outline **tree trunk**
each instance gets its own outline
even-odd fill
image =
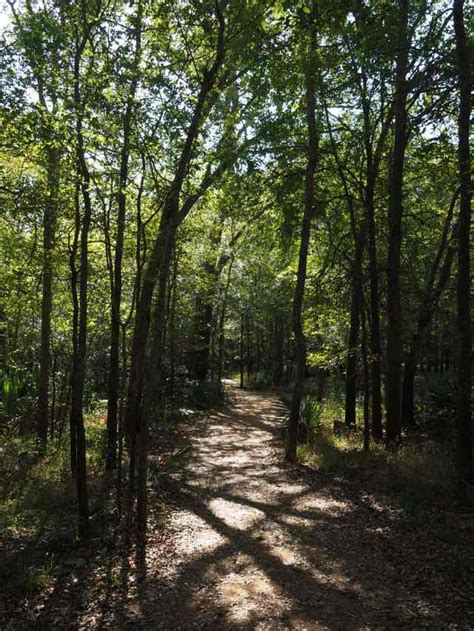
[[[76,118],[76,133],[78,173],[83,202],[83,214],[80,226],[80,254],[79,295],[76,299],[78,310],[77,335],[74,345],[72,376],[71,426],[76,438],[76,480],[79,522],[78,527],[79,537],[85,537],[88,533],[88,500],[86,454],[86,440],[83,410],[83,404],[86,370],[87,334],[88,294],[88,275],[89,271],[88,250],[88,242],[90,225],[92,216],[92,206],[90,194],[90,187],[91,177],[86,163],[83,130],[83,107],[80,88],[80,60],[85,42],[84,38],[82,46],[77,47],[74,62],[74,99]]]
[[[108,384],[107,437],[107,448],[106,465],[107,469],[115,469],[117,462],[117,425],[119,382],[120,344],[120,331],[121,323],[120,312],[122,293],[122,265],[126,210],[126,190],[128,183],[130,148],[130,139],[132,128],[132,121],[135,98],[138,82],[138,70],[141,54],[142,6],[142,0],[138,0],[135,34],[135,52],[134,56],[131,81],[122,123],[123,141],[121,152],[117,200],[118,204],[117,225],[113,279],[111,286],[111,301],[110,350]]]
[[[47,146],[47,195],[44,206],[43,223],[43,257],[42,282],[41,331],[39,388],[37,418],[37,431],[41,450],[45,450],[48,434],[49,381],[51,355],[51,339],[52,285],[53,266],[52,262],[57,216],[57,212],[59,185],[59,150],[53,146]]]
[[[50,437],[52,441],[55,433],[56,420],[56,409],[57,405],[56,388],[57,357],[57,353],[51,350],[52,357],[51,378],[51,401],[50,424]]]
[[[177,288],[178,268],[179,258],[177,253],[175,252],[173,259],[173,263],[172,280],[170,286],[170,296],[169,337],[168,335],[169,343],[170,370],[169,395],[171,401],[174,401],[176,383],[176,321],[177,295]]]
[[[363,283],[362,268],[364,245],[365,229],[361,228],[356,235],[355,252],[353,265],[351,303],[350,316],[350,327],[348,341],[348,350],[346,367],[345,412],[345,424],[349,427],[355,427],[356,423],[357,372],[358,358],[358,352],[359,328],[363,294]]]
[[[374,196],[375,192],[375,179],[369,159],[367,169],[368,173],[365,202],[368,232],[369,272],[370,296],[370,344],[371,356],[370,361],[371,383],[371,396],[372,402],[371,417],[372,435],[375,440],[380,442],[383,438],[381,382],[381,348],[378,271],[376,241]]]
[[[253,361],[251,345],[250,319],[248,311],[245,318],[245,353],[246,367],[247,381],[250,382],[250,378],[253,372]]]
[[[122,341],[121,345],[122,355],[121,378],[121,394],[118,413],[118,434],[117,457],[117,481],[116,492],[117,508],[119,516],[122,516],[123,469],[123,432],[124,410],[124,395],[125,391],[127,367],[126,326],[122,325]]]
[[[176,228],[170,227],[168,232],[160,268],[157,299],[155,307],[153,326],[153,336],[150,354],[146,359],[146,371],[142,406],[137,430],[137,528],[140,538],[144,539],[146,534],[147,516],[147,489],[149,424],[151,408],[162,383],[163,360],[165,340],[164,335],[165,329],[166,297],[171,258],[174,247],[175,233]]]
[[[369,365],[368,359],[367,336],[366,313],[362,306],[362,308],[362,354],[363,372],[364,394],[364,408],[363,412],[364,424],[364,451],[369,451],[370,445],[370,388]]]
[[[136,318],[132,345],[130,374],[125,415],[125,420],[130,458],[130,487],[133,493],[135,464],[136,436],[140,422],[140,414],[144,381],[146,347],[149,333],[152,298],[163,262],[166,258],[166,250],[169,246],[173,247],[175,231],[200,196],[190,196],[185,207],[180,207],[180,196],[192,157],[193,147],[203,120],[207,113],[206,107],[209,95],[214,87],[224,58],[225,44],[225,21],[218,2],[215,10],[218,23],[216,54],[212,65],[204,71],[193,113],[173,179],[166,197],[156,238],[143,274],[143,281],[137,302]],[[173,232],[173,241],[169,242],[169,231]]]
[[[210,365],[211,336],[213,315],[213,299],[212,292],[205,288],[196,298],[195,315],[193,337],[192,364],[192,369],[193,377],[199,381],[204,381],[208,378]]]
[[[409,0],[400,0],[398,47],[396,61],[395,93],[394,98],[394,146],[392,156],[390,179],[390,193],[388,219],[389,239],[387,270],[387,367],[385,385],[385,392],[387,419],[387,429],[386,440],[388,445],[400,439],[401,430],[401,363],[402,341],[402,322],[400,284],[400,256],[401,252],[403,204],[403,187],[405,154],[407,143],[407,110],[406,105],[408,88],[406,79],[410,41],[408,30]]]
[[[80,204],[80,185],[79,180],[76,182],[74,199],[75,213],[75,223],[74,236],[69,258],[69,262],[71,274],[71,294],[73,307],[72,326],[72,357],[70,383],[71,409],[69,417],[70,435],[70,465],[71,473],[74,479],[76,478],[77,468],[77,441],[76,420],[72,413],[72,405],[73,393],[78,387],[73,383],[76,378],[76,368],[78,359],[79,304],[78,284],[79,274],[76,265],[81,225]]]
[[[405,362],[402,390],[402,422],[404,426],[414,426],[414,412],[415,379],[417,370],[418,360],[422,345],[423,338],[435,312],[438,301],[449,279],[455,252],[454,246],[448,244],[448,234],[454,208],[454,200],[445,222],[445,227],[437,255],[430,271],[416,326]],[[448,246],[438,280],[435,285],[436,276],[443,253]]]
[[[305,77],[306,87],[305,93],[306,119],[308,138],[308,156],[305,177],[305,204],[302,221],[296,284],[293,301],[292,316],[292,323],[295,342],[295,351],[296,371],[289,418],[286,451],[286,458],[291,462],[295,462],[297,455],[298,431],[301,401],[304,385],[306,370],[306,341],[303,328],[303,305],[305,289],[307,262],[309,248],[311,225],[315,212],[315,184],[314,180],[319,158],[319,138],[316,122],[316,101],[315,97],[316,83],[314,72],[314,55],[316,48],[316,38],[313,7],[313,22],[311,26],[309,53],[306,63]]]
[[[467,497],[473,484],[473,436],[471,402],[472,374],[472,327],[470,309],[471,282],[470,273],[471,196],[470,120],[472,104],[472,45],[469,41],[464,22],[464,0],[454,0],[453,6],[460,101],[458,124],[458,151],[460,194],[460,203],[458,245],[457,310],[457,462],[459,489],[462,497]]]
[[[156,281],[159,271],[165,246],[166,226],[166,217],[167,213],[165,207],[160,223],[159,230],[153,253],[150,257],[145,271],[143,284],[139,296],[134,333],[132,342],[130,375],[127,396],[125,419],[129,456],[129,485],[131,494],[134,495],[137,437],[139,429],[145,369],[145,353],[149,330],[152,298]]]
[[[225,324],[229,291],[232,276],[233,262],[233,258],[231,258],[229,264],[226,281],[223,293],[218,325],[218,360],[217,381],[220,393],[222,390],[222,381],[224,366],[224,345],[225,341],[224,334],[224,328]]]

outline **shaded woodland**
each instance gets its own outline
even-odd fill
[[[9,0],[1,3],[0,127],[0,536],[1,626],[7,628],[129,628],[131,612],[80,623],[70,611],[61,622],[46,609],[28,610],[27,601],[54,593],[61,581],[80,594],[81,579],[59,573],[78,570],[105,545],[111,563],[136,553],[132,564],[142,587],[150,564],[165,577],[168,552],[181,541],[167,527],[186,506],[245,554],[254,556],[264,577],[256,588],[279,600],[265,580],[286,589],[287,614],[274,608],[253,619],[237,597],[235,621],[223,608],[205,623],[211,628],[314,628],[470,628],[468,596],[473,587],[474,487],[472,401],[472,177],[470,131],[473,83],[473,10],[462,0]],[[333,543],[325,550],[354,575],[356,551],[367,548],[365,528],[379,509],[389,544],[409,552],[423,519],[430,524],[419,554],[442,532],[447,540],[432,556],[447,593],[460,581],[456,612],[434,601],[421,612],[414,606],[392,618],[381,609],[346,608],[335,586],[322,590],[322,600],[341,614],[288,604],[299,597],[298,583],[317,591],[316,583],[298,565],[282,570],[254,538],[246,543],[229,525],[238,514],[225,507],[220,527],[211,502],[236,502],[235,475],[243,489],[257,473],[257,499],[246,495],[246,510],[267,513],[282,529],[287,518],[319,520],[292,492],[293,476],[305,475],[304,491],[319,493],[316,504]],[[145,594],[142,627],[178,628]],[[321,543],[292,524],[293,542],[308,539],[307,547],[294,553],[300,560]],[[346,512],[339,533],[325,506],[354,507],[353,522]],[[173,586],[177,609],[191,597],[185,580]],[[378,589],[369,563],[362,562],[368,592]],[[271,475],[285,492],[280,508],[270,484]],[[349,552],[343,543],[353,523],[355,548]],[[204,575],[214,561],[201,560],[192,571]],[[183,629],[201,614],[183,609]],[[190,541],[199,536],[188,522],[182,527]],[[275,447],[280,469],[272,470]]]

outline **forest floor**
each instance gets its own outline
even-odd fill
[[[117,538],[116,530],[95,544],[99,552],[83,547],[60,566],[61,570],[42,593],[24,600],[3,624],[5,629],[152,629],[281,630],[474,629],[473,516],[458,509],[426,511],[414,519],[396,503],[361,486],[356,475],[351,479],[285,464],[278,432],[287,411],[272,394],[243,391],[231,387],[231,405],[183,425],[178,434],[183,445],[189,446],[185,466],[159,477],[158,491],[152,493],[149,540],[145,556],[135,557]]]

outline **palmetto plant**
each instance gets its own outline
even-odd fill
[[[305,442],[321,425],[322,418],[321,415],[322,407],[320,402],[313,397],[308,395],[303,399],[300,410],[300,420],[299,433],[300,441]]]
[[[24,370],[18,369],[14,367],[10,367],[0,373],[0,417],[5,420],[13,418],[30,406],[34,399],[36,390],[36,373],[32,374]]]

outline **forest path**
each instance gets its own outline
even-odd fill
[[[198,421],[191,431],[192,452],[185,470],[171,476],[169,494],[172,507],[169,529],[173,548],[165,563],[152,550],[147,572],[156,573],[161,598],[148,587],[141,608],[146,628],[183,629],[361,629],[400,628],[400,601],[408,602],[400,592],[399,578],[392,562],[397,553],[385,534],[390,518],[385,510],[378,511],[362,499],[355,502],[349,499],[339,480],[325,478],[285,464],[281,445],[276,435],[287,411],[274,395],[239,390],[232,387],[233,406]]]
[[[38,594],[0,603],[0,628],[10,631],[37,630],[177,630],[208,629],[219,631],[270,630],[376,631],[397,629],[474,630],[474,521],[471,513],[437,506],[434,498],[410,516],[397,497],[384,494],[370,478],[380,465],[362,475],[350,458],[344,476],[286,464],[278,433],[287,412],[274,395],[239,390],[229,384],[230,406],[171,428],[156,424],[151,435],[150,471],[149,534],[145,554],[139,554],[124,535],[123,522],[112,521],[106,531],[75,549],[59,550],[53,577]],[[161,464],[186,441],[189,445],[186,462],[176,472],[164,471]]]

